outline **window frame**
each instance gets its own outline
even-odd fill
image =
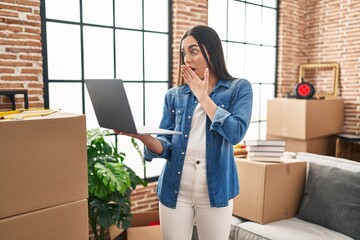
[[[155,83],[166,84],[168,89],[172,87],[172,64],[171,64],[173,56],[172,49],[172,1],[167,1],[168,7],[168,29],[166,32],[149,30],[144,29],[145,24],[144,9],[144,0],[142,0],[142,25],[141,29],[134,29],[115,26],[115,0],[112,0],[113,12],[113,23],[111,26],[98,24],[84,23],[82,14],[83,8],[82,0],[79,0],[79,21],[80,22],[47,18],[46,15],[46,0],[40,2],[41,27],[43,68],[43,76],[44,88],[43,86],[44,107],[48,109],[50,106],[49,83],[54,83],[58,84],[67,83],[81,83],[81,102],[82,114],[86,114],[85,99],[85,95],[86,89],[85,85],[84,62],[84,32],[83,28],[88,26],[91,27],[99,27],[107,29],[112,29],[113,33],[113,42],[114,70],[113,77],[117,76],[116,71],[116,50],[115,46],[116,30],[140,31],[142,34],[142,44],[143,46],[142,51],[143,57],[145,50],[144,46],[145,44],[144,37],[146,33],[166,34],[168,39],[168,49],[167,47],[168,54],[167,58],[168,66],[167,80],[146,80],[144,71],[145,65],[145,58],[142,59],[143,63],[143,79],[139,80],[123,81],[129,84],[142,84],[144,91],[142,92],[143,96],[143,107],[142,111],[143,115],[143,122],[145,122],[146,118],[145,106],[149,104],[145,102],[146,96],[145,87],[146,83]],[[80,27],[81,67],[81,80],[49,79],[47,39],[47,22],[63,24],[71,24]],[[142,171],[145,180],[149,182],[156,181],[159,176],[149,177],[146,174],[146,164],[145,164]],[[118,136],[113,134],[113,141],[118,145]],[[159,173],[162,171],[159,168]]]
[[[274,47],[275,56],[274,77],[274,82],[268,83],[259,82],[257,83],[252,83],[253,89],[257,88],[259,89],[258,104],[258,111],[254,112],[254,105],[253,108],[253,114],[258,113],[257,120],[251,120],[249,128],[257,123],[257,139],[262,139],[266,138],[266,125],[267,121],[266,117],[262,117],[262,111],[266,111],[262,107],[261,86],[268,86],[273,85],[274,88],[273,97],[277,97],[277,87],[276,89],[278,78],[277,68],[278,66],[278,43],[279,39],[278,35],[279,25],[279,8],[280,0],[276,0],[276,7],[269,6],[263,5],[263,1],[267,0],[260,0],[261,4],[243,0],[227,0],[223,2],[226,6],[226,15],[225,40],[219,33],[223,46],[227,64],[229,65],[228,54],[228,48],[229,44],[240,44],[244,46],[244,53],[246,50],[246,46]],[[243,41],[239,41],[229,40],[229,27],[230,21],[237,21],[237,19],[233,20],[229,19],[229,1],[243,3],[245,7],[245,16],[246,14],[246,6],[249,5],[263,9],[263,8],[267,8],[272,9],[276,11],[275,30],[275,45],[268,45],[260,43],[247,42],[246,36]],[[255,140],[246,134],[243,140]],[[261,10],[261,18],[263,17],[263,13]],[[220,16],[214,16],[217,20]],[[246,20],[244,20],[245,27],[246,29]],[[244,34],[246,35],[245,30],[244,28]],[[259,35],[262,36],[262,31]],[[243,76],[235,76],[238,77],[245,77]],[[211,4],[211,0],[209,0],[210,5]],[[262,18],[261,20],[261,27],[262,25]],[[209,12],[209,18],[211,17]],[[245,68],[245,62],[244,64],[244,70]],[[210,28],[212,26],[209,24]],[[216,2],[216,0],[213,1]]]

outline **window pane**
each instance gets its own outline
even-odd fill
[[[273,84],[262,84],[261,87],[260,92],[261,90],[260,101],[260,120],[264,121],[265,120],[267,119],[267,101],[274,98],[275,89],[275,85]]]
[[[114,78],[114,61],[113,38],[113,29],[108,29],[96,27],[89,27],[85,26],[83,31],[84,35],[84,71],[85,79],[104,78]]]
[[[253,107],[252,112],[251,121],[259,121],[260,119],[260,84],[254,84],[252,85],[253,91]]]
[[[228,61],[228,42],[223,41],[221,42],[224,54],[224,58],[227,63]]]
[[[146,83],[145,86],[145,112],[146,120],[145,122],[147,126],[159,127],[160,122],[163,114],[163,110],[164,100],[166,92],[168,89],[168,84],[166,83]]]
[[[267,132],[267,122],[260,122],[260,134],[259,139],[264,140],[268,138],[266,136]]]
[[[46,26],[47,35],[48,71],[49,79],[77,80],[81,80],[81,62],[80,39],[80,27],[75,25],[65,24],[61,24],[48,22]]]
[[[169,63],[168,54],[168,35],[164,34],[149,33],[145,33],[144,40],[145,70],[145,79],[148,80],[164,81],[168,81],[168,61]]]
[[[124,80],[143,80],[143,53],[142,32],[123,30],[116,30],[116,78],[120,78]]]
[[[276,10],[267,8],[263,8],[262,21],[262,43],[266,45],[276,46]]]
[[[60,109],[65,112],[75,113],[80,114],[82,113],[82,106],[81,83],[49,83],[49,107],[52,109]]]
[[[260,43],[261,37],[261,7],[255,5],[247,4],[246,7],[246,42],[253,43]]]
[[[143,109],[144,105],[143,100],[144,93],[143,88],[143,84],[141,83],[124,83],[124,85],[131,109],[135,123],[138,125],[143,125],[144,123],[143,119],[144,117]]]
[[[252,140],[259,139],[259,136],[260,126],[259,122],[251,122],[249,126],[248,130],[243,140],[245,141],[248,140]]]
[[[105,129],[100,127],[97,120],[92,103],[90,99],[88,91],[86,87],[85,88],[85,107],[86,121],[86,125],[87,129],[91,129],[98,128],[105,130]]]
[[[209,15],[208,23],[218,34],[221,40],[226,39],[227,39],[227,31],[226,33],[227,25],[227,6],[226,1],[220,0],[209,0],[208,3],[208,17]],[[212,16],[216,16],[217,17],[212,17]]]
[[[246,44],[245,47],[245,60],[246,58],[244,72],[245,70],[245,77],[252,83],[259,83],[260,81],[260,64],[259,66],[260,58],[260,53],[261,47],[259,46]]]
[[[252,3],[259,4],[259,6],[262,2],[262,0],[247,0],[248,3]],[[266,1],[268,0],[263,0]]]
[[[85,23],[89,23],[103,25],[107,25],[112,26],[113,24],[113,1],[111,0],[82,0],[83,14],[83,22]]]
[[[131,142],[131,138],[127,136],[124,136],[118,135],[118,148],[120,152],[124,152],[126,155],[125,159],[124,159],[123,163],[135,171],[135,172],[139,177],[144,178],[144,169],[142,160],[135,148],[133,146]],[[143,145],[138,139],[137,141],[139,145],[140,149],[143,149]]]
[[[150,162],[146,162],[146,174],[147,178],[156,177],[154,176],[159,176],[161,172],[166,161],[165,159],[158,158],[156,159],[152,159],[154,160]]]
[[[279,1],[275,0],[263,0],[263,5],[266,6],[267,6],[275,8],[277,7],[277,2]]]
[[[228,58],[227,65],[229,73],[233,76],[239,78],[243,78],[244,76],[244,44],[238,43],[230,43],[229,41],[228,46]]]
[[[245,40],[245,11],[245,4],[242,2],[233,1],[229,1],[229,19],[232,19],[232,21],[229,21],[228,32],[228,39],[231,41],[235,41],[244,42]]]
[[[130,0],[132,1],[124,0],[116,0],[115,3],[115,24],[117,27],[130,28],[138,29],[142,29],[142,0]]]
[[[168,7],[168,0],[152,0],[150,1],[144,1],[144,29],[148,30],[166,32],[168,31],[169,20],[168,17],[169,8]]]
[[[45,9],[46,7],[46,18],[51,19],[65,20],[70,21],[79,22],[80,18],[80,9],[79,0],[46,0]]]
[[[264,83],[275,83],[275,76],[276,56],[276,49],[273,47],[268,47],[264,46],[262,47],[261,48],[261,72],[260,70],[261,76],[261,82]]]

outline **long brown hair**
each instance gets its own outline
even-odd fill
[[[181,48],[182,42],[185,38],[189,36],[193,36],[197,42],[210,70],[216,75],[218,79],[231,80],[236,79],[228,73],[225,62],[223,50],[220,38],[214,29],[205,25],[198,25],[188,29],[184,34],[181,39],[179,49],[180,52],[179,57],[178,81],[177,85],[185,84],[181,74],[181,65],[185,64],[183,56],[181,53]],[[205,50],[205,49],[207,50],[207,55]]]

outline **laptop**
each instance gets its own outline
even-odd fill
[[[122,79],[92,79],[90,80],[85,80],[85,82],[98,122],[101,127],[131,134],[146,135],[166,135],[181,134],[181,132],[151,127],[136,125],[134,120],[124,86]]]

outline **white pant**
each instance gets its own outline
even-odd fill
[[[210,206],[206,177],[206,166],[205,159],[190,158],[188,157],[185,161],[178,199],[176,209],[169,208],[159,203],[160,220],[160,224],[164,240],[190,240],[191,238],[194,224],[196,225],[198,234],[200,240],[227,240],[229,236],[233,206],[232,200],[229,201],[229,206],[218,208]]]

